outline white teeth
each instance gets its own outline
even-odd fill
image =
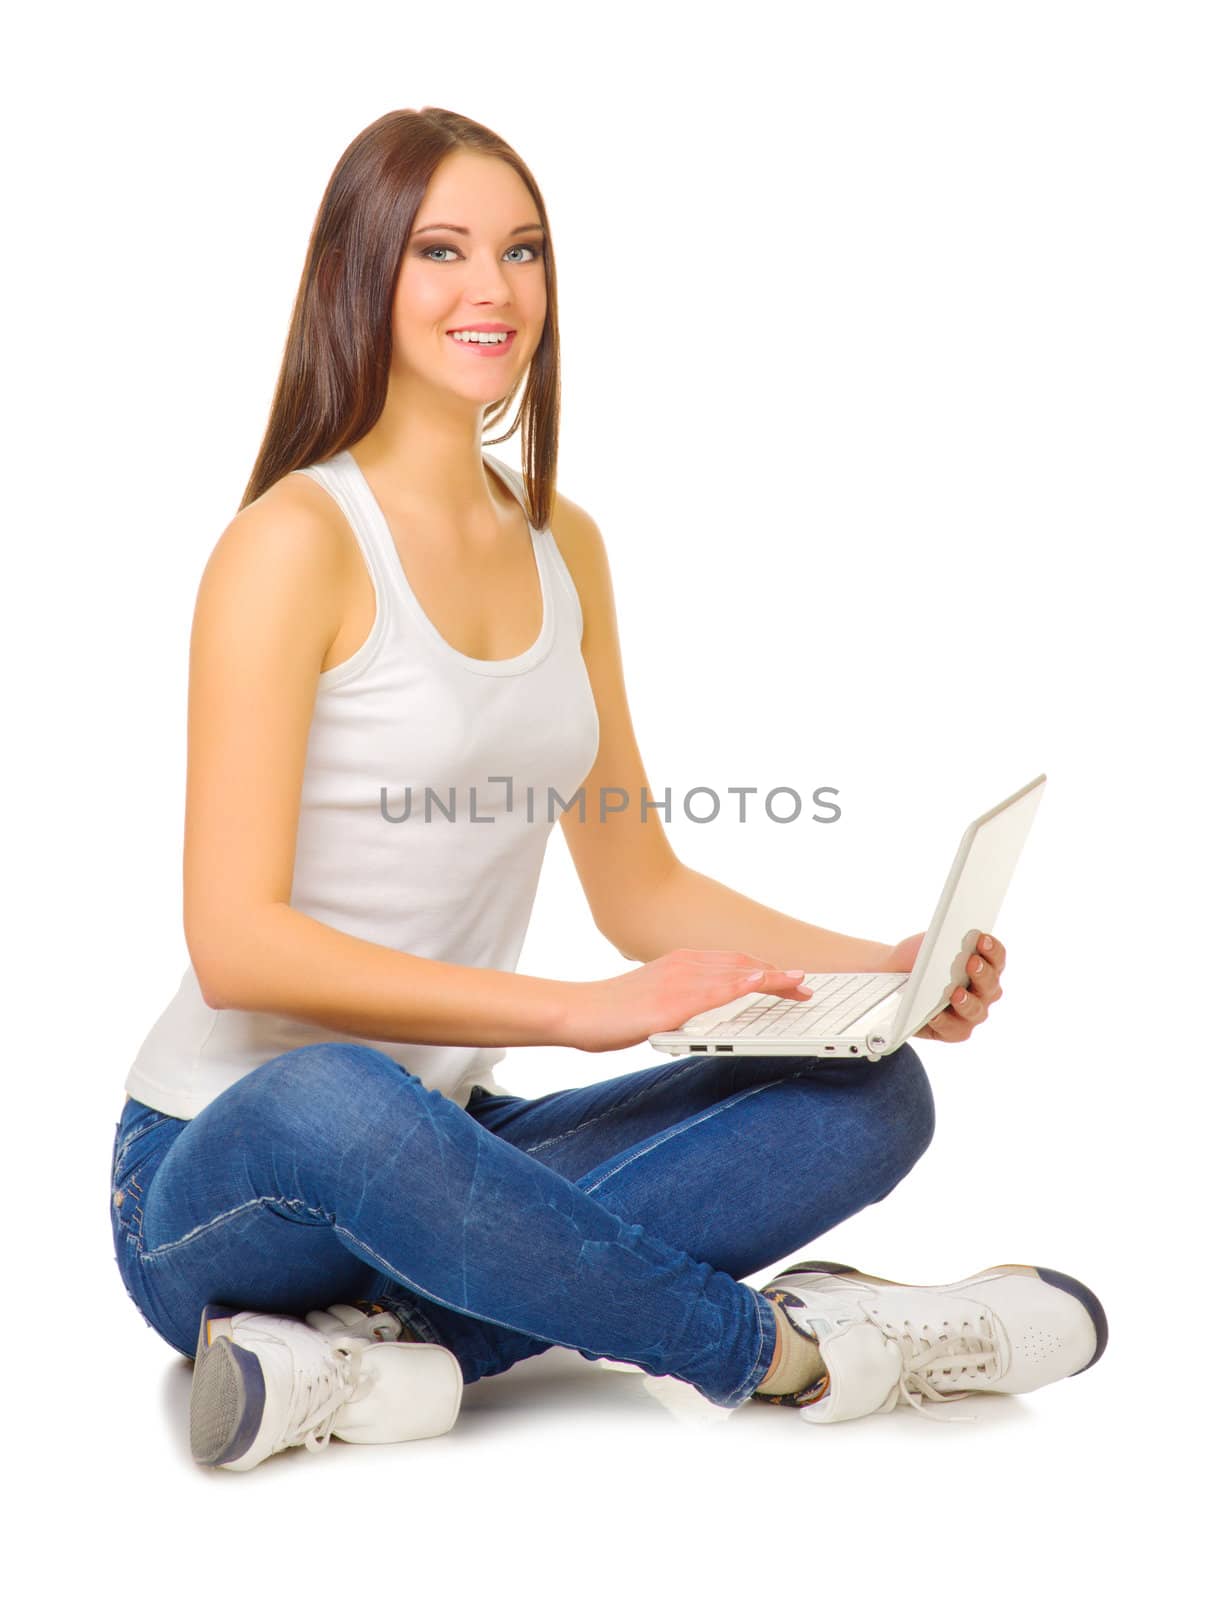
[[[467,332],[453,332],[450,336],[460,342],[497,343],[503,342],[509,337],[509,333],[489,333]]]

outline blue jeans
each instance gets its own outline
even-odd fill
[[[468,1384],[557,1344],[686,1381],[711,1402],[732,1409],[750,1396],[775,1357],[775,1320],[771,1303],[739,1279],[774,1263],[892,1190],[927,1147],[934,1129],[934,1103],[925,1070],[909,1044],[877,1063],[778,1057],[689,1056],[532,1099],[475,1090],[466,1111],[377,1049],[351,1040],[301,1047],[267,1061],[216,1097],[192,1120],[176,1119],[128,1098],[115,1132],[110,1209],[119,1272],[147,1323],[178,1352],[193,1357],[201,1308],[208,1302],[289,1315],[359,1298],[387,1306],[421,1337],[452,1349]]]

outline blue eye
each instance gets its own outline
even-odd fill
[[[418,253],[422,259],[430,259],[433,251],[451,251],[458,254],[455,246],[431,246],[422,248]],[[541,247],[529,244],[520,244],[510,248],[514,250],[527,250],[531,252],[533,259],[540,259]]]

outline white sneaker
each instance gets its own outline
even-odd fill
[[[797,1394],[752,1394],[757,1401],[798,1406],[805,1421],[830,1424],[910,1404],[935,1420],[977,1420],[967,1413],[948,1418],[926,1409],[923,1401],[952,1401],[977,1392],[1025,1393],[1091,1367],[1105,1351],[1108,1321],[1096,1294],[1075,1279],[1051,1269],[1007,1263],[950,1284],[935,1286],[908,1285],[867,1275],[835,1262],[801,1262],[780,1273],[760,1292],[780,1305],[796,1329],[817,1340],[827,1377]]]
[[[371,1316],[350,1306],[335,1306],[297,1318],[238,1310],[212,1303],[203,1309],[195,1361],[190,1411],[191,1451],[196,1462],[244,1472],[272,1454],[302,1443],[310,1452],[326,1448],[332,1435],[353,1443],[393,1443],[437,1436],[453,1427],[462,1399],[463,1377],[456,1356],[442,1345],[402,1341],[399,1319],[375,1307]]]

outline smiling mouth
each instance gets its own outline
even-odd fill
[[[455,337],[455,331],[447,331],[446,336],[459,348],[475,355],[500,355],[510,350],[517,337],[517,330],[512,330],[500,339],[485,340],[479,339],[461,339]]]

